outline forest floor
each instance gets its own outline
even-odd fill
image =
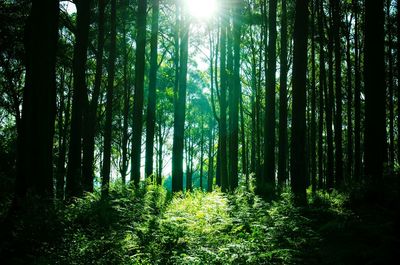
[[[227,195],[217,191],[206,193],[198,191],[172,196],[160,187],[149,186],[145,189],[136,190],[123,188],[113,188],[108,200],[102,200],[98,193],[90,194],[68,206],[57,206],[55,210],[41,212],[41,216],[34,215],[40,209],[33,209],[20,218],[12,232],[0,242],[0,260],[2,264],[400,264],[399,255],[395,255],[399,248],[398,225],[398,206],[388,207],[367,204],[365,199],[337,193],[317,193],[305,208],[293,206],[290,193],[284,193],[281,198],[268,204],[251,192],[240,191]]]

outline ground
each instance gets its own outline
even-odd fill
[[[314,196],[309,195],[309,205],[305,207],[297,207],[293,205],[290,192],[286,192],[276,201],[268,203],[248,191],[240,190],[232,194],[224,194],[219,191],[208,193],[199,191],[171,196],[166,190],[160,187],[151,186],[137,190],[117,186],[112,189],[110,196],[107,200],[101,199],[98,193],[89,194],[67,206],[57,205],[54,210],[42,211],[40,218],[35,215],[38,209],[33,209],[19,218],[14,230],[0,245],[2,259],[8,264],[398,264],[395,254],[399,246],[396,221],[398,215],[390,208],[360,205],[354,206],[354,201],[350,196],[343,193],[318,193]]]

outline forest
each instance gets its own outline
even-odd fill
[[[400,264],[400,64],[400,0],[52,0],[0,0],[0,264],[332,264]]]

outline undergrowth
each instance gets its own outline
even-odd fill
[[[197,190],[191,193],[180,193],[173,196],[161,187],[153,186],[137,189],[115,185],[111,190],[108,199],[102,199],[98,192],[92,193],[67,205],[57,204],[53,210],[43,211],[32,209],[19,218],[14,230],[7,240],[2,242],[0,252],[4,264],[253,264],[353,264],[345,261],[352,261],[351,251],[369,251],[362,243],[350,237],[359,235],[366,229],[371,229],[371,224],[363,220],[361,215],[350,208],[350,196],[342,193],[327,193],[319,192],[313,196],[309,195],[308,207],[298,207],[293,204],[291,192],[285,192],[275,201],[267,203],[252,192],[239,190],[232,194],[225,194],[218,190],[208,193]],[[372,257],[360,255],[359,261],[364,261]]]

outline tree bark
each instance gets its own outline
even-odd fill
[[[115,72],[116,48],[116,0],[111,0],[111,19],[110,24],[111,28],[110,35],[110,48],[108,62],[108,80],[106,96],[106,114],[104,130],[104,146],[102,176],[102,196],[108,196],[110,176],[111,162],[112,133],[113,102],[113,96]]]
[[[74,47],[73,70],[74,83],[73,86],[73,94],[72,111],[70,135],[70,142],[68,158],[68,164],[66,184],[66,197],[69,198],[81,196],[83,191],[82,182],[82,158],[81,160],[82,152],[83,120],[84,107],[87,102],[86,66],[87,58],[87,52],[89,40],[90,8],[92,2],[88,0],[89,1],[80,1],[76,3],[77,13],[76,41]]]
[[[384,58],[384,0],[366,0],[365,5],[365,63],[364,67],[365,87],[365,139],[364,143],[365,157],[365,171],[366,177],[373,181],[375,184],[379,184],[383,173],[383,162],[385,151],[385,78],[384,71],[385,67]]]
[[[306,204],[306,145],[306,89],[307,50],[308,18],[308,0],[296,0],[296,9],[294,29],[294,50],[293,73],[293,95],[292,118],[291,158],[291,174],[292,178],[291,183],[292,188],[295,198],[296,203],[303,205]]]
[[[144,89],[145,61],[146,33],[146,18],[147,0],[138,0],[137,21],[136,51],[135,72],[135,85],[134,92],[133,115],[132,138],[131,163],[131,179],[136,187],[138,187],[140,180],[141,154],[143,111]]]
[[[146,123],[146,144],[145,165],[145,169],[146,177],[151,177],[153,174],[153,158],[155,126],[156,106],[156,101],[157,71],[158,66],[157,63],[157,58],[158,54],[157,50],[158,44],[158,29],[159,7],[159,0],[153,0],[152,27],[151,38],[150,43],[151,41],[150,62],[149,87],[148,98],[147,116]]]

